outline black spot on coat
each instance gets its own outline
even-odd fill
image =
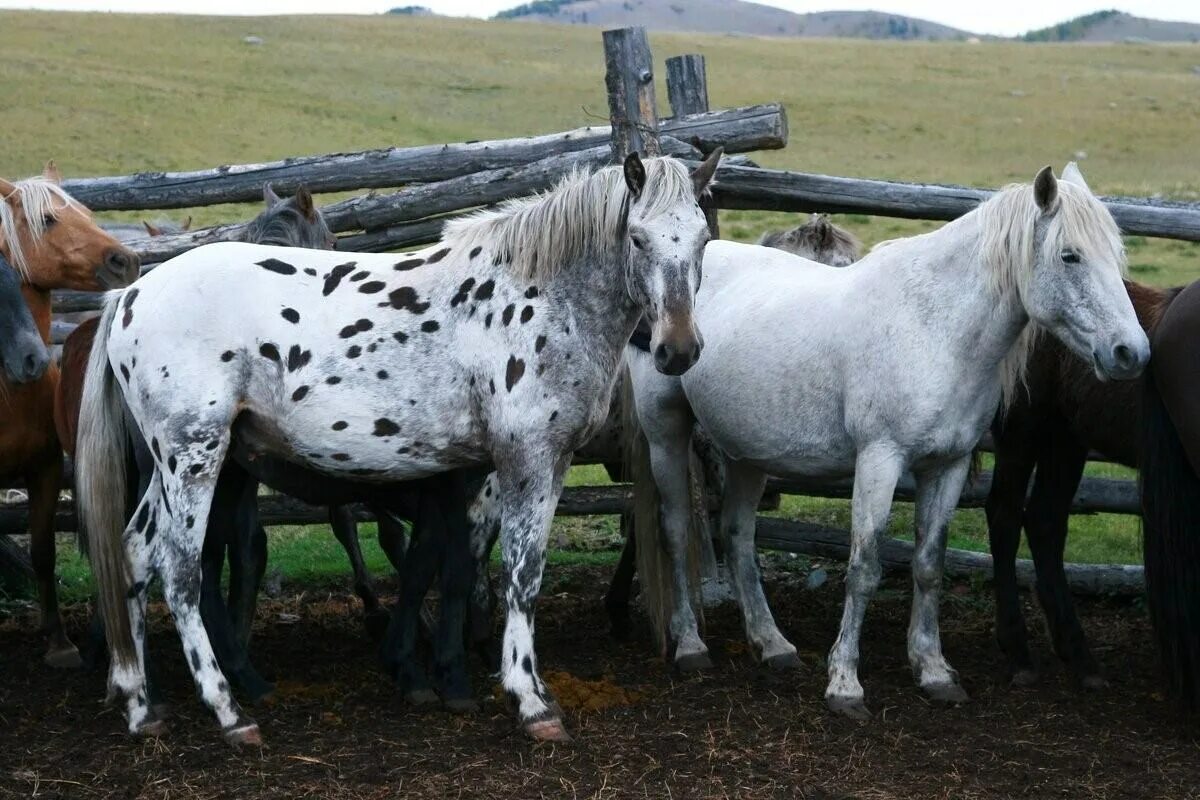
[[[281,316],[286,320],[294,324],[298,323],[300,319],[300,315],[295,309],[289,308],[284,308],[281,312]]]
[[[439,323],[435,320],[429,320],[421,324],[421,331],[428,333],[436,332],[440,327]]]
[[[272,343],[268,342],[260,345],[260,354],[267,359],[280,363],[281,361],[281,357],[277,346]]]
[[[356,265],[354,261],[335,266],[325,278],[323,290],[323,295],[327,296],[337,289],[343,278],[353,271]]]
[[[412,287],[405,286],[392,291],[388,296],[391,307],[398,310],[406,310],[415,315],[423,314],[429,307],[429,302],[421,302],[418,292]]]
[[[365,294],[374,294],[382,291],[386,284],[382,281],[369,281],[359,286],[359,292]]]
[[[437,263],[446,257],[450,252],[450,248],[442,248],[431,255],[427,258],[426,263],[431,264]]]
[[[294,402],[298,402],[304,398],[309,392],[309,387],[306,385],[302,385],[293,392],[292,399]]]
[[[283,275],[294,275],[297,271],[294,266],[274,258],[269,258],[256,264],[261,267],[272,272]]]
[[[394,265],[394,269],[398,271],[407,271],[423,265],[425,263],[423,259],[419,258],[411,258],[399,262]]]
[[[493,296],[495,284],[495,280],[489,279],[478,286],[475,291],[474,298],[477,301],[481,301],[489,299]]]
[[[375,419],[373,434],[375,436],[383,437],[395,435],[400,432],[400,427],[394,422],[386,418]]]
[[[511,354],[507,364],[506,373],[506,387],[507,391],[511,392],[513,388],[520,380],[524,374],[526,366],[524,360],[518,359]]]

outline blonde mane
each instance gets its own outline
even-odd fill
[[[34,177],[14,183],[14,192],[0,199],[0,245],[8,245],[8,259],[25,280],[30,280],[28,261],[23,250],[18,230],[18,220],[11,203],[7,202],[13,196],[19,197],[23,217],[31,239],[35,244],[41,240],[46,231],[45,218],[57,219],[60,212],[69,207],[84,209],[56,183],[41,177]]]
[[[1027,183],[1006,186],[975,210],[981,229],[978,255],[987,267],[991,289],[999,297],[1014,291],[1022,298],[1039,257],[1044,260],[1056,257],[1063,248],[1069,246],[1079,250],[1086,263],[1117,265],[1124,276],[1126,267],[1125,252],[1119,229],[1108,210],[1087,188],[1065,180],[1058,180],[1058,208],[1045,225],[1040,243],[1037,239],[1037,223],[1042,213],[1034,200],[1033,187]],[[1006,410],[1015,398],[1017,390],[1024,386],[1028,359],[1040,332],[1037,325],[1030,321],[1001,365],[1002,410]]]
[[[551,190],[529,197],[506,201],[495,209],[481,211],[446,225],[441,241],[460,247],[487,246],[522,280],[545,281],[565,266],[593,252],[605,257],[616,255],[632,201],[620,166],[608,166],[595,171],[576,170],[563,177]],[[689,172],[683,163],[671,157],[645,159],[646,184],[635,204],[643,217],[654,217],[683,202],[696,202]]]

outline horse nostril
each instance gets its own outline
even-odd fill
[[[1133,365],[1136,359],[1132,349],[1123,344],[1119,344],[1114,347],[1113,356],[1116,363],[1123,368],[1127,368]]]
[[[655,350],[654,357],[658,363],[666,363],[670,357],[669,349],[663,344],[659,344]]]

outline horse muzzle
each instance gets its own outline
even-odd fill
[[[50,363],[50,356],[41,338],[29,337],[27,339],[13,345],[10,355],[12,360],[5,359],[3,366],[4,377],[11,383],[18,384],[27,384],[38,380],[44,376]]]
[[[1141,336],[1121,340],[1110,346],[1098,348],[1093,351],[1093,359],[1096,372],[1102,379],[1115,380],[1130,380],[1140,376],[1148,363],[1150,355],[1149,343],[1145,334],[1140,332]]]
[[[97,281],[106,289],[117,289],[127,287],[140,277],[140,259],[136,254],[126,248],[113,248],[106,253],[103,262],[96,271]]]
[[[703,349],[703,337],[689,325],[688,330],[677,333],[671,332],[659,338],[658,342],[651,347],[656,369],[663,374],[675,376],[684,374],[697,362]]]

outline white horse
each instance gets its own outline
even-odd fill
[[[749,643],[762,661],[782,667],[797,664],[796,650],[778,630],[763,594],[754,554],[755,515],[767,476],[854,476],[851,549],[841,630],[829,656],[827,702],[832,709],[859,718],[869,717],[857,671],[859,636],[866,606],[880,579],[878,550],[899,476],[910,469],[917,481],[913,603],[907,650],[918,683],[933,699],[965,701],[957,675],[942,655],[938,619],[939,592],[947,531],[976,445],[1000,404],[1020,381],[1035,322],[1092,362],[1101,378],[1133,378],[1148,360],[1148,344],[1121,283],[1124,255],[1117,225],[1071,164],[1060,184],[1046,167],[1031,185],[1007,187],[972,212],[933,233],[896,241],[849,267],[832,269],[771,249],[719,241],[708,245],[695,313],[706,339],[705,355],[682,379],[656,375],[646,354],[628,347],[638,415],[650,443],[653,474],[662,497],[668,556],[679,558],[688,531],[686,476],[688,438],[695,419],[725,454],[727,475],[720,524]],[[685,585],[676,585],[671,631],[677,665],[706,661]]]
[[[327,474],[362,481],[395,482],[473,465],[494,464],[500,489],[507,610],[501,679],[528,733],[540,739],[567,739],[556,704],[536,672],[532,622],[550,524],[572,453],[604,419],[621,353],[642,314],[651,319],[657,368],[678,375],[695,363],[702,345],[691,314],[708,229],[698,203],[721,157],[718,151],[692,175],[675,159],[629,159],[621,166],[571,175],[548,194],[511,203],[450,226],[440,244],[410,256],[354,254],[237,244],[211,245],[180,256],[107,299],[85,383],[78,448],[79,505],[89,538],[112,655],[109,692],[124,701],[130,732],[157,733],[163,726],[148,704],[142,663],[147,582],[160,575],[199,691],[234,745],[262,741],[256,724],[243,716],[215,659],[198,611],[201,546],[218,473],[235,434],[242,446]],[[155,470],[135,517],[125,527],[125,440],[121,397],[154,456]]]

